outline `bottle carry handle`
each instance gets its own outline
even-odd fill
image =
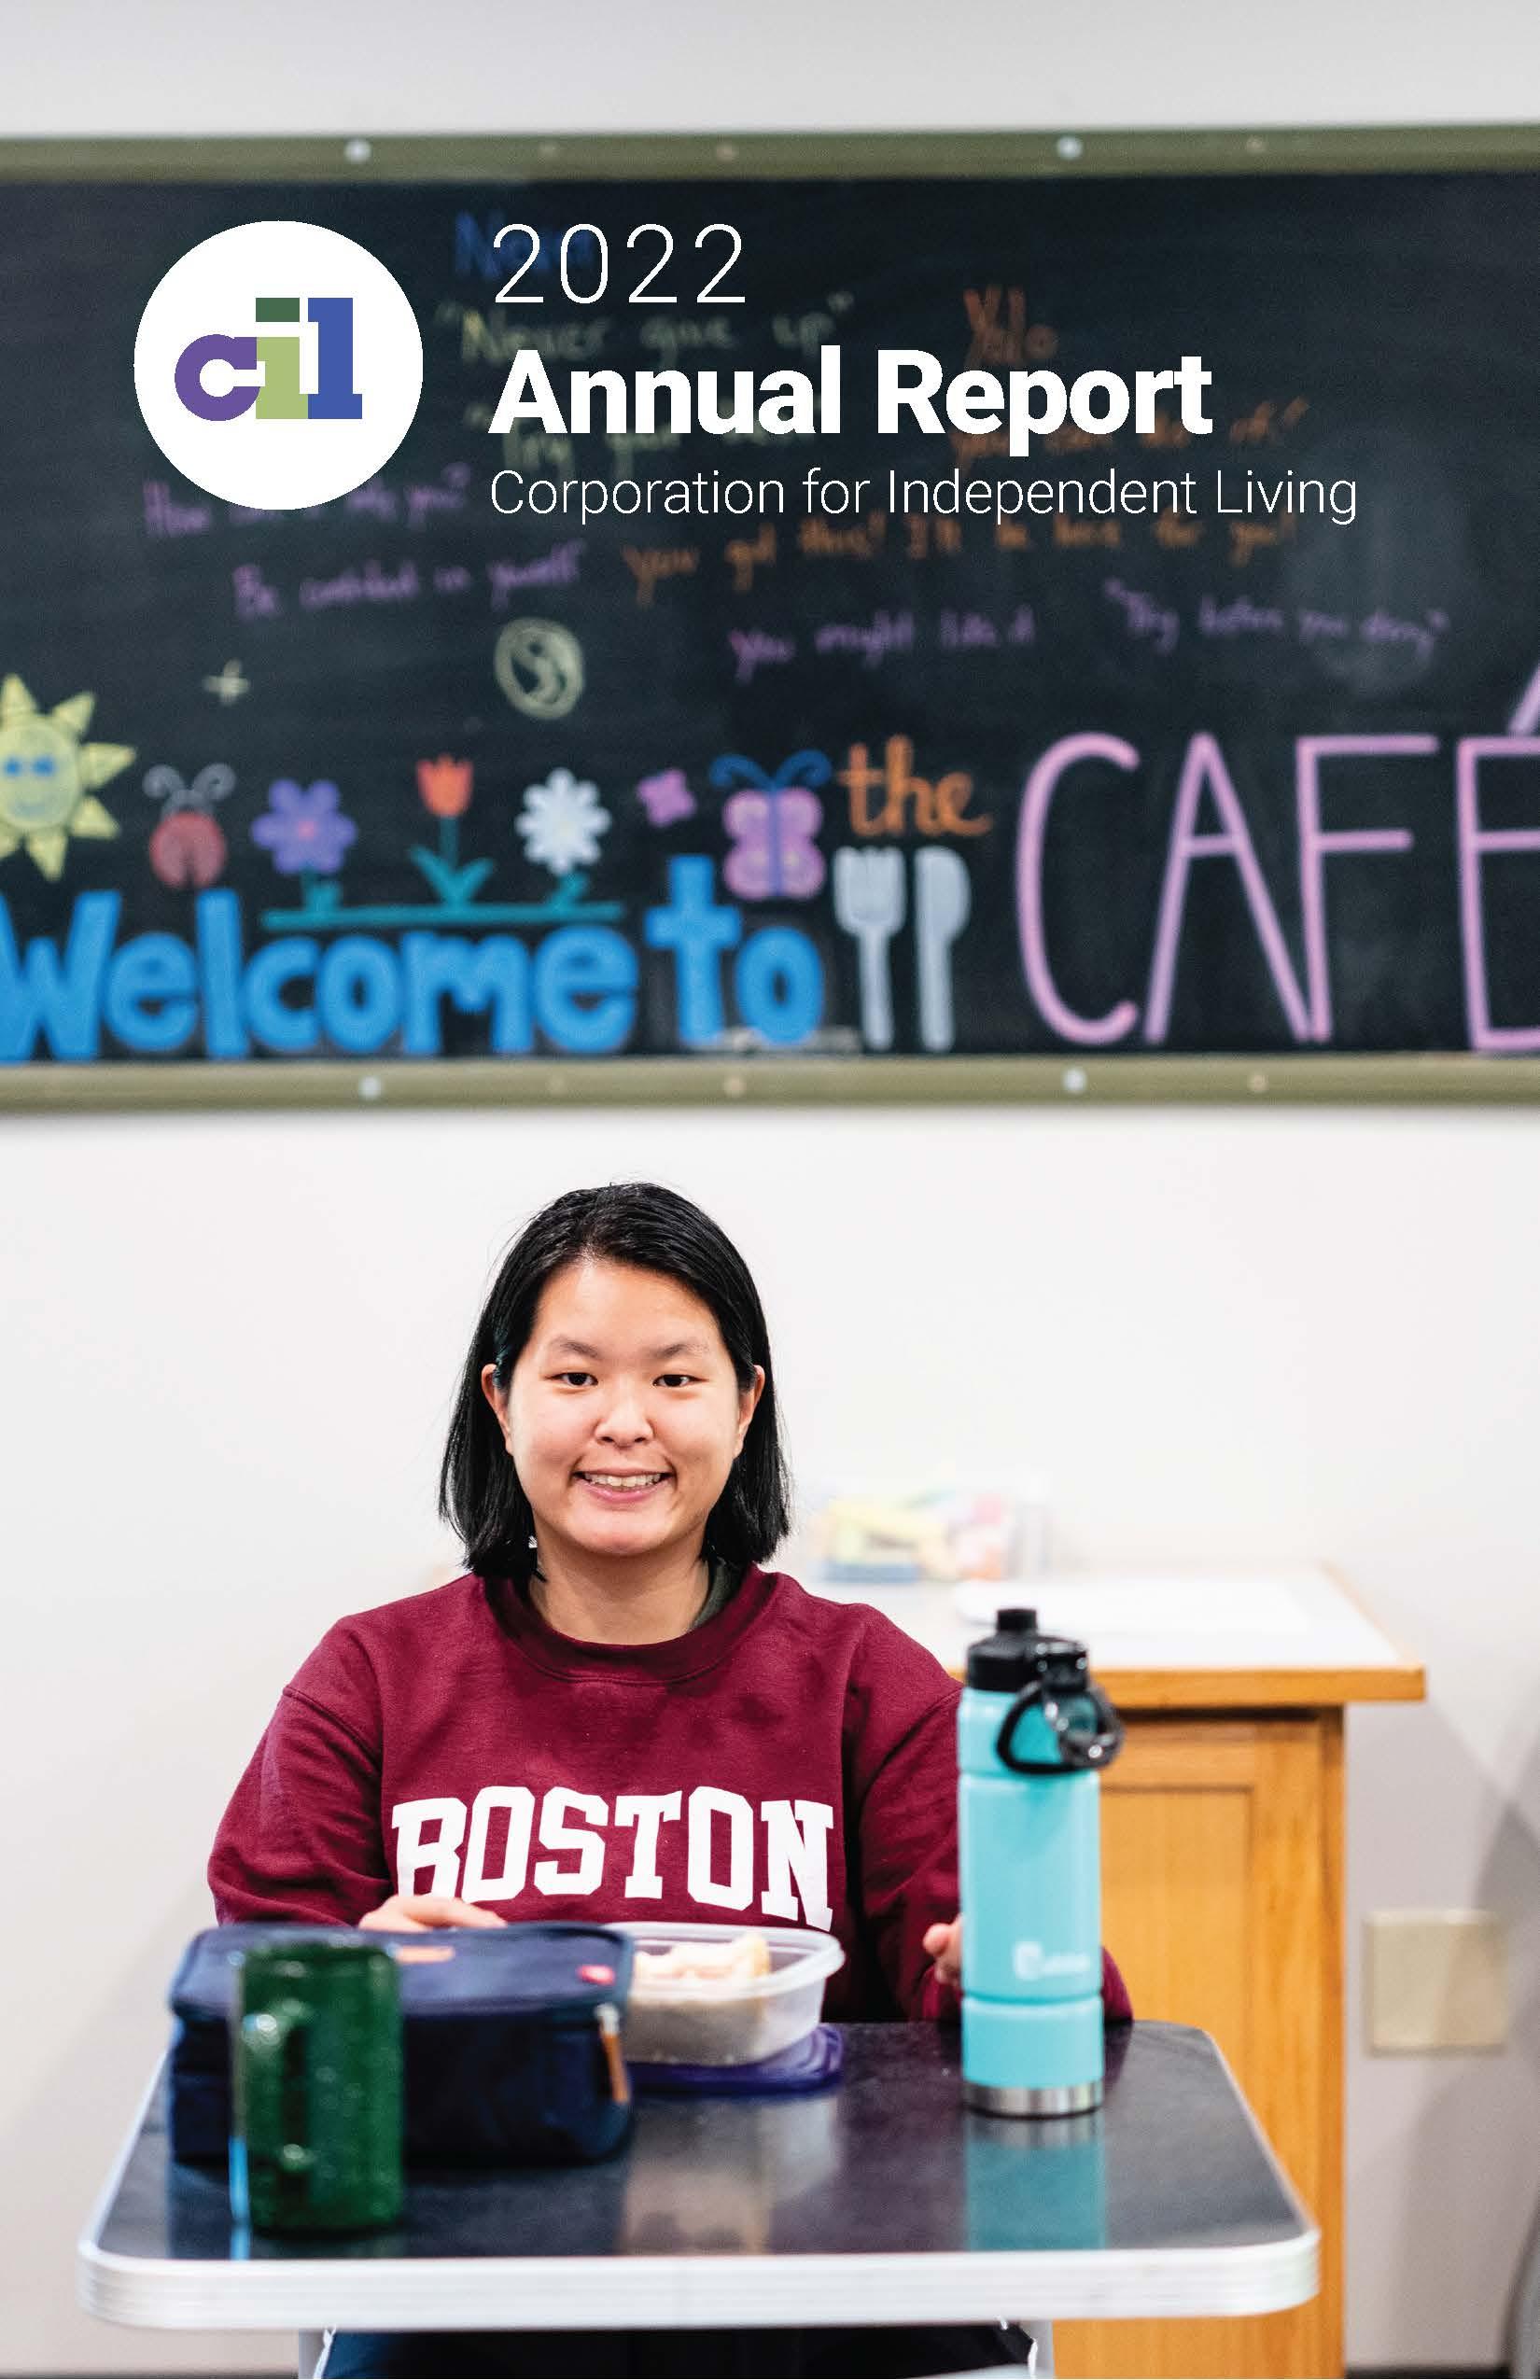
[[[1062,1715],[1059,1699],[1045,1692],[1043,1680],[1035,1679],[1018,1692],[1001,1721],[995,1742],[996,1756],[1007,1770],[1018,1774],[1056,1775],[1067,1771],[1101,1770],[1114,1757],[1124,1740],[1123,1723],[1102,1689],[1091,1680],[1076,1687],[1073,1700],[1089,1700],[1097,1715],[1097,1732],[1090,1736],[1073,1733]],[[1022,1758],[1015,1750],[1015,1732],[1027,1711],[1038,1703],[1057,1738],[1062,1758],[1051,1762]]]

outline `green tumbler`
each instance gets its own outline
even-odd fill
[[[251,1949],[237,1956],[237,1982],[231,2033],[233,2113],[230,2167],[231,2205],[236,2220],[260,2232],[329,2233],[378,2229],[398,2219],[402,2205],[402,2055],[398,1970],[385,1948],[362,1940],[312,1940]]]

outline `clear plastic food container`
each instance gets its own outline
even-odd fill
[[[813,2031],[819,2019],[826,1980],[844,1964],[844,1949],[831,1935],[810,1930],[688,1923],[668,1925],[629,1921],[619,1928],[632,1935],[637,1950],[659,1953],[683,1943],[722,1943],[741,1939],[746,1932],[761,1933],[769,1948],[771,1973],[740,1980],[673,1978],[651,1981],[638,1969],[634,1975],[624,2016],[624,2054],[638,2064],[741,2065],[776,2056]]]

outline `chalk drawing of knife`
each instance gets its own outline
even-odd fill
[[[868,850],[842,847],[833,854],[833,899],[837,923],[859,945],[862,1039],[871,1049],[889,1049],[893,1040],[892,1006],[888,955],[888,943],[904,922],[906,905],[903,859],[898,849]]]
[[[955,850],[930,847],[916,853],[914,864],[920,1041],[927,1051],[943,1052],[953,1047],[954,1030],[950,947],[971,915],[971,891],[966,866]]]

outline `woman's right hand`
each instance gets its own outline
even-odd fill
[[[399,1931],[425,1931],[459,1926],[481,1928],[503,1926],[507,1921],[489,1909],[448,1896],[395,1896],[361,1917],[357,1923],[362,1929]]]

